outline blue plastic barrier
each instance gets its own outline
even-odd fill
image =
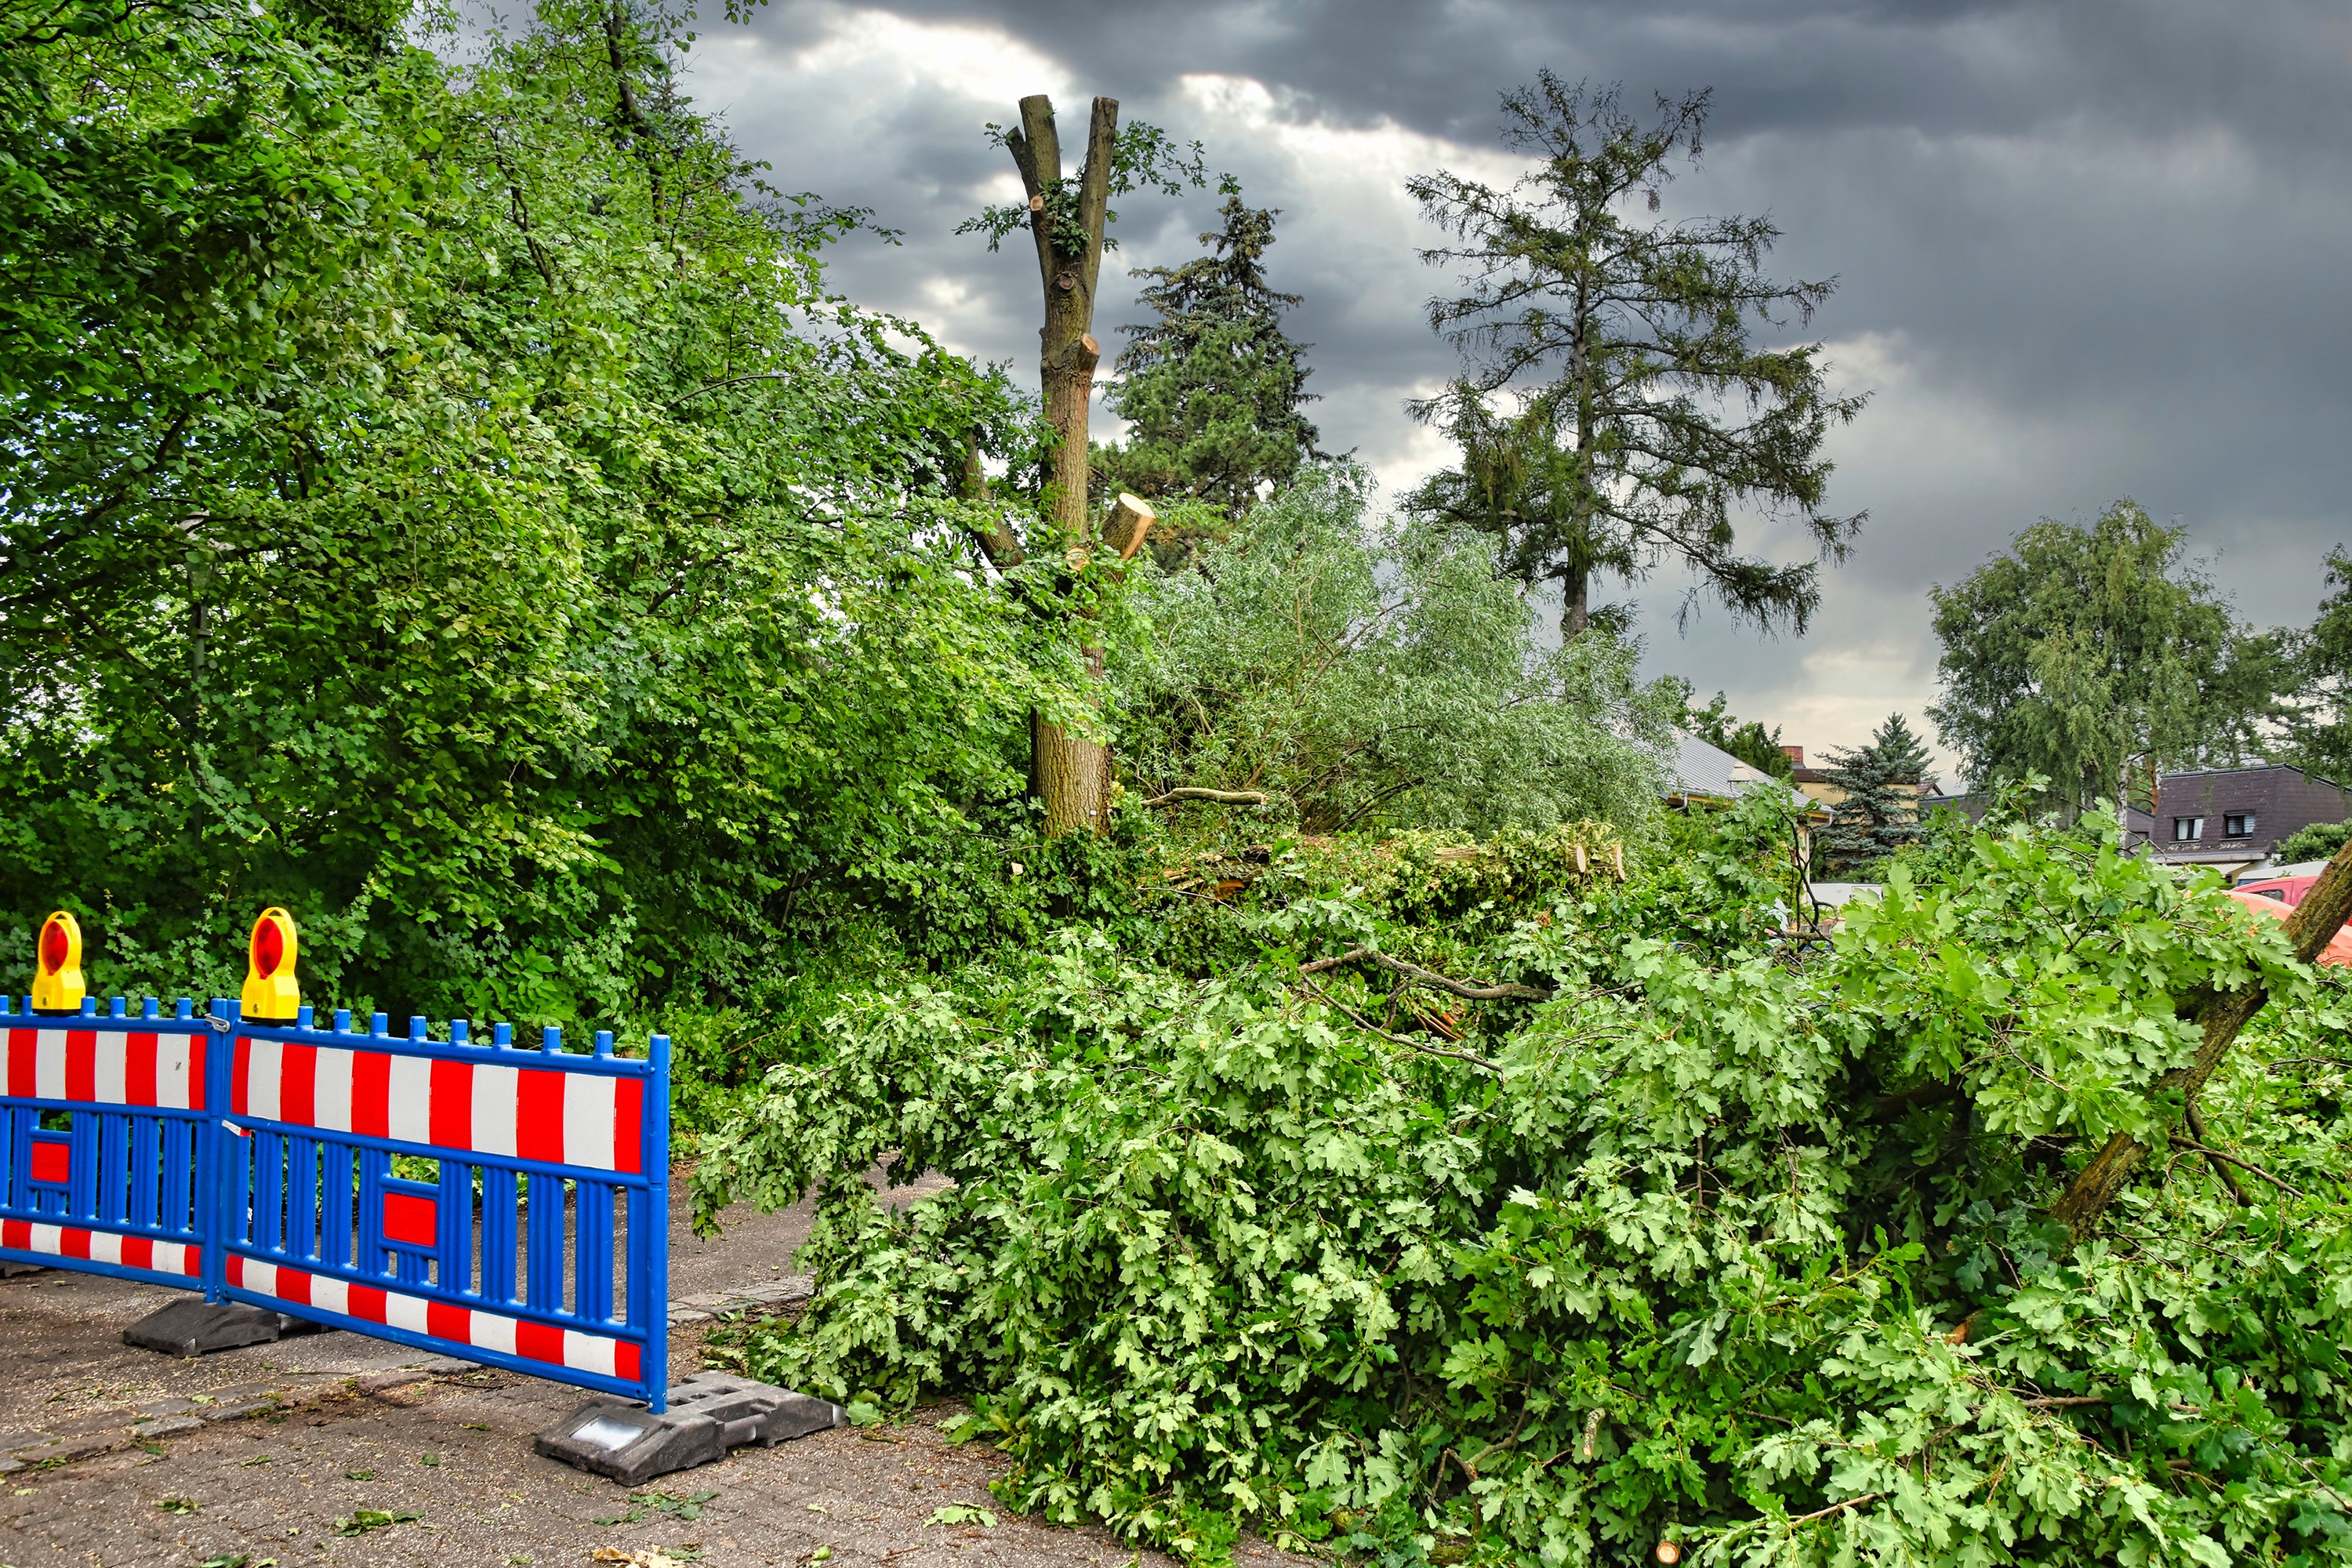
[[[207,1300],[247,1302],[365,1334],[666,1406],[669,1042],[655,1035],[646,1059],[618,1057],[603,1031],[588,1054],[564,1050],[559,1030],[543,1030],[536,1049],[516,1047],[505,1024],[478,1044],[460,1019],[436,1042],[418,1017],[395,1037],[382,1014],[356,1032],[346,1012],[320,1030],[306,1005],[292,1025],[239,1022],[236,1004],[215,1000],[203,1017],[184,1000],[168,1018],[152,1000],[133,1018],[121,997],[73,1018],[36,1015],[0,1000],[0,1258],[204,1289]],[[402,1174],[402,1156],[429,1163]]]

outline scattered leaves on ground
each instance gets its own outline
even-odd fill
[[[422,1516],[415,1512],[394,1512],[381,1510],[359,1509],[352,1515],[335,1521],[334,1532],[341,1536],[354,1536],[402,1523],[415,1521]]]
[[[703,1505],[719,1495],[716,1490],[704,1490],[682,1498],[656,1489],[631,1494],[631,1508],[625,1512],[600,1519],[595,1522],[604,1525],[640,1522],[653,1513],[666,1514],[682,1521],[699,1519]]]

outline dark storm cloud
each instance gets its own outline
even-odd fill
[[[1400,190],[1405,174],[1443,165],[1504,178],[1496,97],[1547,64],[1565,77],[1623,81],[1630,101],[1707,85],[1716,92],[1705,163],[1672,188],[1677,211],[1769,213],[1785,231],[1775,269],[1842,283],[1813,323],[1846,386],[1874,392],[1870,410],[1835,438],[1834,506],[1873,513],[1859,553],[1833,574],[1816,629],[1803,640],[1764,641],[1712,613],[1675,634],[1679,584],[1666,574],[1639,595],[1654,669],[1678,671],[1816,745],[1853,742],[1892,707],[1919,717],[1934,684],[1923,593],[1958,577],[2037,515],[2085,516],[2123,493],[2183,522],[2249,615],[2269,621],[2308,616],[2320,554],[2346,533],[2336,458],[2352,423],[2345,381],[2352,234],[2352,16],[2339,4],[1840,4],[1740,0],[1698,5],[1315,0],[1255,5],[908,0],[865,8],[784,0],[741,29],[712,26],[697,49],[697,89],[786,185],[873,206],[906,244],[844,247],[835,281],[864,302],[911,313],[957,346],[1033,373],[1037,282],[1029,259],[950,233],[1010,167],[977,133],[1025,90],[1054,89],[1067,114],[1095,90],[1188,138],[1286,216],[1273,258],[1277,284],[1307,296],[1294,329],[1311,342],[1326,445],[1356,449],[1398,484],[1444,456],[1400,409],[1452,367],[1419,308],[1444,281],[1413,257],[1425,237]],[[1126,203],[1118,267],[1181,260],[1214,203]],[[1134,319],[1124,278],[1100,309],[1105,325]]]

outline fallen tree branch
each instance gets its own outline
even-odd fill
[[[1790,1530],[1798,1525],[1820,1520],[1878,1500],[1886,1494],[1872,1493],[1853,1498],[1801,1516],[1793,1517],[1786,1521]]]
[[[1318,973],[1358,961],[1368,961],[1418,984],[1468,1000],[1525,999],[1541,1001],[1551,999],[1553,992],[1517,983],[1501,983],[1489,986],[1474,986],[1412,963],[1359,946],[1337,956],[1300,965],[1301,974]]]
[[[2126,1133],[2118,1132],[2088,1162],[2051,1212],[2079,1243],[2090,1235],[2100,1216],[2146,1160],[2149,1147]],[[2352,841],[2346,843],[2285,922],[2285,934],[2298,962],[2312,963],[2352,915]],[[2215,1072],[2241,1030],[2268,1001],[2267,989],[2258,985],[2237,993],[2203,992],[2194,1005],[2195,1021],[2202,1026],[2200,1047],[2181,1083],[2184,1100],[2193,1099]]]
[[[1194,786],[1181,786],[1144,800],[1139,804],[1147,807],[1163,806],[1182,800],[1195,800],[1225,805],[1265,805],[1267,798],[1264,793],[1255,791],[1223,791]]]
[[[1384,1030],[1332,996],[1319,986],[1308,983],[1303,987],[1316,999],[1339,1012],[1362,1029],[1394,1045],[1421,1053],[1462,1061],[1501,1078],[1503,1068],[1492,1060],[1471,1052],[1444,1049]]]
[[[2294,1196],[2309,1197],[2307,1194],[2250,1162],[2200,1143],[2175,1139],[2177,1145],[2201,1154],[2213,1161],[2226,1162],[2262,1178]],[[2235,1184],[2231,1183],[2232,1191],[2236,1191]]]
[[[2223,1162],[2223,1157],[2211,1153],[2207,1148],[2212,1142],[2195,1097],[2184,1100],[2184,1118],[2200,1151],[2205,1152],[2209,1166],[2240,1208],[2252,1206],[2252,1200],[2235,1176]]]

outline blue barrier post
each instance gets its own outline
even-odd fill
[[[651,1298],[645,1325],[648,1352],[649,1408],[657,1415],[667,1410],[667,1370],[668,1175],[669,1166],[668,1136],[670,1096],[671,1046],[667,1035],[653,1035],[647,1043],[652,1081],[645,1104],[645,1141],[652,1180],[646,1205],[647,1262],[640,1278],[659,1283]],[[632,1289],[631,1304],[635,1307],[635,1291]]]
[[[227,1140],[232,1136],[223,1123],[222,1112],[228,1104],[233,1052],[226,1047],[229,1036],[217,1027],[209,1033],[205,1060],[205,1103],[210,1112],[194,1129],[200,1190],[208,1213],[202,1266],[203,1292],[206,1303],[217,1305],[226,1300],[226,1249],[220,1243],[230,1232],[235,1195],[230,1189]],[[207,1007],[206,1017],[222,1026],[230,1023],[228,1001],[215,997]]]

